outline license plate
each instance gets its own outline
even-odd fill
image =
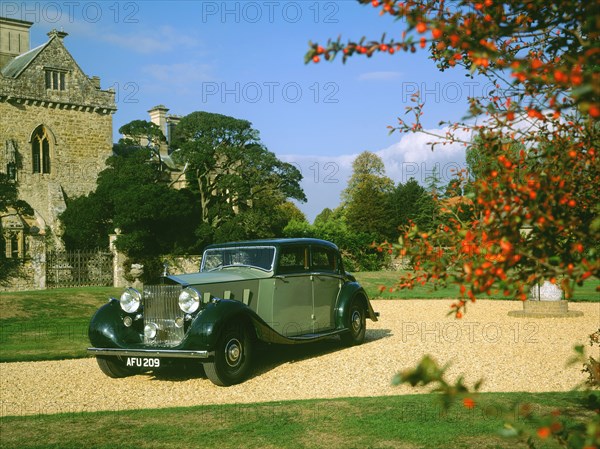
[[[156,368],[160,367],[160,358],[134,357],[127,357],[126,362],[126,367],[152,368]]]

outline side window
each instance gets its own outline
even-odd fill
[[[308,270],[308,248],[303,246],[290,246],[288,247],[283,247],[281,250],[277,272],[280,274],[303,273]]]
[[[313,271],[338,272],[339,268],[339,261],[337,253],[333,250],[328,248],[316,247],[312,247],[312,265],[311,267]]]

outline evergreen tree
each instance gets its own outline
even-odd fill
[[[382,159],[373,153],[365,151],[358,156],[353,163],[353,173],[345,190],[342,195],[344,206],[344,214],[349,227],[352,231],[375,234],[380,239],[384,239],[392,233],[389,217],[389,196],[394,188],[392,180],[385,175],[385,169]]]

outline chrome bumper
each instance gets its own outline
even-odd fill
[[[95,356],[101,355],[110,356],[150,357],[182,358],[206,359],[213,356],[215,352],[203,351],[189,351],[154,349],[137,349],[133,350],[116,348],[88,348],[87,352]]]

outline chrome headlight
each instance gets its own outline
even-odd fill
[[[133,288],[127,288],[122,294],[120,298],[120,303],[122,310],[128,313],[134,313],[140,308],[142,296],[140,292]]]
[[[157,325],[153,323],[150,323],[144,326],[144,334],[147,339],[153,339],[156,337],[158,329]]]
[[[187,287],[180,293],[179,298],[179,305],[182,311],[186,313],[192,313],[199,309],[201,296],[199,292],[195,289],[191,287]]]

